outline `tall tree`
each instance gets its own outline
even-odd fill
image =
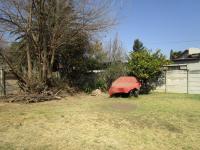
[[[174,59],[173,58],[173,54],[174,52],[171,48],[170,55],[170,60]]]
[[[143,43],[138,39],[137,38],[134,42],[133,46],[133,50],[134,52],[139,51],[144,49]]]
[[[23,72],[17,70],[12,67],[14,72],[20,77],[23,78],[24,84],[28,91],[34,91],[35,84],[41,84],[46,86],[48,82],[52,77],[52,73],[53,65],[57,56],[61,53],[61,49],[70,43],[73,45],[78,46],[77,41],[81,42],[79,37],[82,37],[86,35],[87,38],[93,34],[97,32],[104,31],[108,29],[113,25],[114,25],[114,21],[105,16],[108,11],[108,1],[103,1],[98,0],[93,2],[85,0],[78,1],[74,0],[61,0],[57,1],[53,0],[19,0],[15,1],[11,0],[0,0],[0,31],[3,31],[13,35],[17,38],[15,39],[20,42],[20,48],[25,49],[27,63],[25,68]],[[12,64],[9,62],[10,66]]]
[[[110,42],[108,46],[107,55],[109,64],[108,66],[103,73],[99,80],[102,82],[100,83],[104,83],[104,86],[106,89],[109,88],[113,81],[117,78],[121,76],[123,76],[127,74],[126,60],[126,56],[125,49],[123,47],[122,42],[121,42],[119,37],[117,33],[113,41],[110,41]]]
[[[116,34],[114,40],[109,42],[107,53],[108,51],[108,59],[109,59],[108,61],[112,63],[119,62],[121,62],[125,61],[126,57],[125,51],[122,45],[122,42],[121,42],[119,37],[118,34]]]

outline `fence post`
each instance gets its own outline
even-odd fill
[[[0,68],[0,96],[5,96],[6,95],[6,91],[5,80],[5,74],[4,69]]]
[[[187,69],[187,94],[189,94],[189,69]]]

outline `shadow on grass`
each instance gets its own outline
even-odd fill
[[[112,94],[111,98],[132,98],[132,97],[137,99],[139,96],[138,97],[132,96],[131,97],[129,93],[118,93],[113,95]]]
[[[129,96],[130,98],[129,93],[115,93],[117,94],[113,94],[111,98],[129,98]]]

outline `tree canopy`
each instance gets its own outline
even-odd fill
[[[30,92],[34,91],[35,85],[41,85],[43,88],[47,86],[49,82],[53,77],[53,69],[56,63],[64,68],[66,74],[71,74],[79,69],[80,73],[85,67],[86,54],[89,52],[90,40],[96,33],[107,30],[115,24],[115,21],[109,15],[109,9],[110,1],[98,0],[93,2],[84,0],[79,1],[73,0],[61,0],[57,1],[53,0],[20,0],[16,1],[10,0],[0,0],[0,31],[5,33],[7,35],[11,35],[16,38],[15,51],[19,51],[20,58],[24,57],[23,61],[20,60],[16,62],[24,69],[15,68],[16,64],[7,57],[5,53],[1,52],[14,73],[17,75],[23,90]]]
[[[155,86],[155,84],[162,73],[162,66],[168,64],[169,62],[161,52],[162,51],[158,50],[155,52],[153,52],[147,49],[142,49],[144,50],[135,51],[131,52],[129,58],[128,62],[128,66],[129,74],[135,76],[142,81],[142,87],[141,89],[143,93],[147,93],[151,91]]]
[[[133,51],[136,51],[134,52],[139,51],[144,49],[143,43],[138,39],[135,39],[137,40],[134,40],[133,49]]]
[[[180,57],[183,53],[182,51],[177,51],[171,50],[170,53],[170,60],[172,60]]]

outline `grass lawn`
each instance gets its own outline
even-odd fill
[[[141,96],[138,99],[134,98],[110,98],[106,95],[95,97],[82,95],[73,97],[68,97],[60,101],[54,101],[32,104],[16,104],[0,103],[0,149],[33,149],[37,150],[50,149],[54,150],[58,149],[77,150],[81,149],[86,150],[156,150],[200,150],[200,95],[164,94],[153,93],[153,94]]]

